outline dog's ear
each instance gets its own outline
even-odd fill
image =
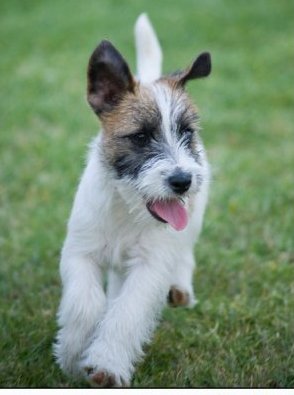
[[[101,115],[104,111],[111,111],[113,108],[122,98],[128,91],[133,91],[135,85],[134,80],[127,64],[123,57],[109,41],[103,40],[94,51],[90,58],[88,68],[88,90],[87,95],[89,103],[97,115]]]
[[[172,79],[177,81],[180,85],[184,86],[185,85],[187,81],[194,79],[201,78],[205,77],[209,75],[211,71],[211,57],[209,52],[203,52],[198,56],[190,67],[183,71],[177,72],[172,75],[171,76]]]

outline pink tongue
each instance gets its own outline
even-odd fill
[[[156,201],[150,206],[151,210],[161,218],[170,224],[174,229],[178,231],[183,230],[187,226],[188,220],[187,212],[185,208],[179,201],[175,200],[171,200],[169,201]]]

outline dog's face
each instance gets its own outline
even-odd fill
[[[167,77],[163,77],[151,84],[143,85],[135,81],[130,72],[126,62],[113,46],[108,41],[103,41],[97,48],[90,59],[88,71],[88,100],[93,109],[102,121],[103,129],[102,141],[103,149],[103,159],[111,176],[122,182],[131,193],[134,204],[143,203],[153,217],[162,222],[167,222],[178,231],[186,226],[188,218],[185,202],[190,195],[197,193],[201,185],[203,178],[201,158],[201,144],[198,137],[197,112],[184,89],[184,85],[188,80],[205,76],[210,73],[210,59],[209,54],[205,53],[199,56],[190,68],[183,72],[179,72]]]

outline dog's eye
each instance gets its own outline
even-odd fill
[[[181,128],[180,131],[180,136],[183,137],[192,137],[192,136],[194,132],[194,130],[190,127],[183,127],[185,128]]]
[[[143,147],[149,143],[150,139],[150,135],[144,132],[140,132],[128,136],[128,137],[132,142],[135,145],[141,147]]]
[[[194,130],[190,127],[182,127],[179,132],[180,137],[183,142],[184,143],[189,145],[192,141],[193,136],[194,132]]]

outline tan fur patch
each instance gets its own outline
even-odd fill
[[[108,372],[107,372],[102,371],[98,372],[91,377],[91,380],[96,387],[96,385],[99,387],[110,388],[115,386],[116,385],[115,378],[113,375],[108,373]]]
[[[183,291],[179,290],[176,286],[172,286],[170,289],[169,293],[168,298],[169,305],[173,307],[186,306],[189,304],[190,300],[188,292]]]
[[[110,138],[110,135],[122,136],[135,132],[140,125],[140,121],[147,117],[151,117],[155,115],[158,110],[156,107],[152,94],[148,89],[137,83],[133,93],[128,92],[118,105],[110,112],[101,114],[101,119],[104,131]]]
[[[127,139],[121,138],[134,133],[139,132],[142,125],[146,120],[152,124],[156,124],[160,118],[160,114],[150,90],[140,84],[136,84],[136,87],[133,93],[128,92],[123,99],[111,112],[102,114],[101,117],[104,133],[103,138],[104,151],[108,161],[112,162],[119,156],[127,154],[131,147]]]

